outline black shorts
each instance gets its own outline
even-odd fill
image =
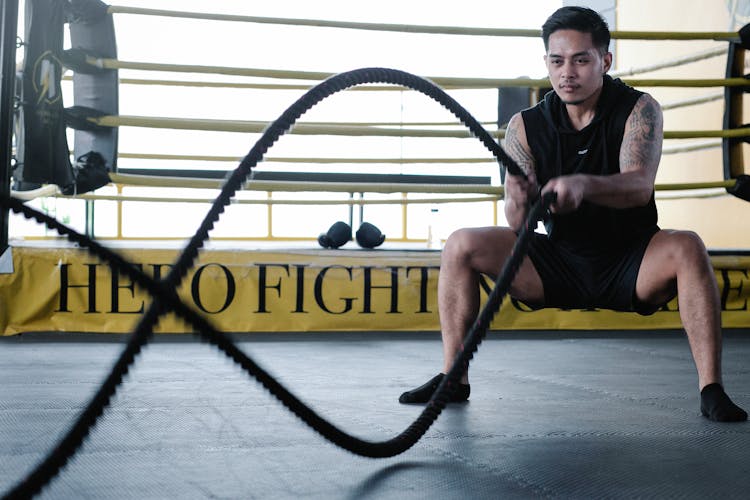
[[[546,235],[535,233],[531,241],[528,254],[541,279],[544,290],[545,303],[531,306],[552,307],[568,309],[580,309],[599,308],[620,311],[637,312],[643,315],[651,315],[664,304],[647,304],[637,300],[635,293],[636,282],[641,263],[649,242],[658,229],[656,229],[626,245],[604,252],[595,252],[585,255],[571,251],[564,246],[552,243]]]

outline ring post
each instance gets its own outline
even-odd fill
[[[0,68],[2,72],[0,80],[0,141],[0,181],[0,196],[10,196],[11,156],[13,116],[13,108],[16,76],[15,71],[16,45],[18,14],[18,0],[4,0],[0,5],[0,11],[2,31],[0,42]],[[0,273],[5,272],[7,262],[11,261],[8,243],[9,223],[8,210],[2,209],[0,213]]]
[[[743,110],[744,94],[749,90],[750,86],[727,86],[724,90],[724,106],[723,129],[730,130],[743,126]],[[724,179],[728,180],[737,178],[744,173],[744,164],[742,144],[747,138],[724,138],[722,142]],[[745,33],[742,43],[730,42],[727,55],[726,78],[748,78],[744,73],[744,61],[747,42],[744,40],[750,36],[750,25],[744,27],[741,33]]]

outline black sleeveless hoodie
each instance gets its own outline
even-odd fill
[[[549,92],[539,104],[522,112],[527,140],[536,163],[536,176],[541,187],[556,176],[578,173],[598,175],[609,175],[619,173],[619,155],[626,122],[635,104],[643,93],[605,74],[603,86],[593,121],[580,131],[574,129],[570,123],[564,104],[554,91]],[[633,239],[657,229],[657,213],[653,191],[650,200],[645,206],[625,209],[616,209],[594,204],[585,200],[576,212],[562,215],[553,214],[544,223],[551,240],[579,252],[598,252],[620,246]]]

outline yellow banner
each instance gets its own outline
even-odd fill
[[[203,315],[218,329],[227,332],[340,331],[381,331],[438,330],[437,287],[440,253],[427,251],[353,250],[296,250],[272,251],[206,250],[179,288],[179,295],[187,305]],[[112,272],[108,266],[81,249],[23,246],[12,248],[14,271],[8,274],[0,274],[0,333],[10,335],[31,331],[130,333],[152,298],[126,277]],[[676,300],[652,316],[598,310],[570,311],[555,309],[531,311],[522,304],[506,299],[492,324],[492,329],[502,330],[611,329],[672,329],[681,327]],[[729,328],[750,328],[750,256],[712,256],[720,291],[723,325]],[[178,255],[178,250],[141,249],[121,251],[123,255],[147,274],[157,279],[165,277]],[[191,332],[191,328],[169,313],[159,323],[156,332]],[[485,297],[494,284],[487,279],[481,286]]]

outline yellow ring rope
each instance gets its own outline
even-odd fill
[[[716,101],[724,98],[724,92],[718,92],[709,94],[667,103],[661,104],[662,111],[707,103]]]
[[[314,86],[310,84],[247,83],[231,82],[188,81],[185,80],[120,78],[120,84],[186,87],[279,90],[308,90]],[[725,81],[730,86],[739,86],[750,83],[736,79],[726,80],[715,79],[707,80],[647,80],[625,79],[626,83],[634,85],[645,83],[652,84],[647,86],[661,87],[672,86],[697,87],[709,87],[724,86]],[[498,79],[493,82],[509,87],[549,88],[550,82],[545,79]],[[460,83],[443,82],[442,87],[448,90],[464,90],[469,89],[478,90],[497,89],[491,83],[465,85]],[[345,90],[347,91],[411,91],[407,88],[398,86],[367,85],[369,86],[356,86]],[[471,83],[477,80],[464,78],[459,80],[467,80]],[[685,82],[685,85],[676,85],[672,82]],[[72,80],[67,74],[63,79]],[[711,101],[717,99],[713,93]],[[444,80],[444,77],[437,77],[438,80]]]
[[[348,206],[383,205],[469,203],[494,202],[504,199],[499,195],[489,196],[458,198],[416,198],[389,200],[359,199],[333,200],[315,200],[293,199],[286,200],[274,199],[239,199],[233,200],[232,204],[257,205],[279,205],[336,206],[343,205]],[[135,202],[178,203],[211,203],[214,198],[205,198],[183,197],[177,198],[119,195],[108,195],[85,194],[76,196],[76,199],[95,201]],[[667,191],[657,192],[657,198],[661,200],[674,200],[712,198],[728,196],[727,192],[723,189],[717,189],[703,193],[672,194]],[[49,196],[69,198],[56,193]]]
[[[401,165],[414,164],[496,164],[496,160],[492,157],[452,158],[344,158],[322,157],[265,157],[262,163],[313,164],[397,164]],[[119,152],[117,158],[168,161],[231,162],[237,163],[241,161],[241,157],[214,155],[162,154],[158,153],[135,153]],[[722,146],[721,141],[705,141],[693,144],[663,148],[662,154],[673,154],[714,148]]]
[[[219,88],[248,89],[277,90],[308,90],[312,88],[312,84],[255,83],[233,82],[173,80],[175,79],[149,79],[127,78],[119,78],[119,85],[173,86],[178,87]],[[366,86],[356,86],[345,90],[345,92],[352,91],[399,91],[412,90],[407,88],[394,85],[368,85]],[[73,81],[72,75],[65,75],[61,78],[65,81]],[[445,88],[455,90],[455,87],[447,87]]]
[[[745,127],[741,128],[724,130],[705,130],[683,131],[664,131],[664,139],[676,139],[699,138],[741,138],[750,136],[750,127]]]
[[[336,164],[453,164],[476,163],[497,163],[493,157],[480,158],[325,158],[317,157],[313,158],[291,157],[264,157],[263,162],[270,163]],[[137,159],[165,160],[200,161],[227,162],[239,162],[243,158],[231,156],[207,155],[190,155],[143,153],[118,153],[118,158]]]
[[[126,61],[104,58],[94,58],[89,56],[86,61],[95,67],[109,69],[124,69],[209,74],[218,74],[240,76],[300,80],[320,81],[335,75],[331,72],[320,72],[253,68],[155,63]],[[548,88],[550,84],[547,78],[540,79],[524,78],[467,78],[434,76],[426,77],[437,85],[448,88],[485,89],[495,89],[501,87],[525,87]],[[627,84],[636,87],[723,87],[746,86],[750,83],[747,79],[737,77],[720,79],[622,79]],[[362,89],[368,89],[367,85],[363,85]]]
[[[91,122],[101,126],[112,127],[123,126],[228,132],[261,133],[267,127],[267,122],[253,121],[225,120],[127,116],[103,116],[95,118],[88,118]],[[447,138],[470,138],[471,132],[463,130],[452,130],[392,128],[369,126],[346,126],[334,124],[322,125],[299,123],[291,129],[290,134],[309,135],[381,136],[386,137],[424,137]],[[710,138],[738,138],[750,136],[750,126],[727,130],[707,130],[665,131],[663,135],[664,139]],[[494,130],[493,135],[498,138],[504,138],[505,130]]]
[[[609,73],[612,77],[618,77],[629,76],[637,74],[650,72],[662,69],[680,66],[690,63],[699,61],[718,56],[727,54],[727,47],[720,47],[703,51],[693,54],[645,66],[634,68],[616,70]]]
[[[655,190],[658,191],[693,190],[698,189],[725,188],[729,188],[735,185],[736,182],[733,178],[728,180],[706,182],[684,183],[658,184],[655,185]]]
[[[292,200],[272,199],[234,199],[232,204],[269,205],[372,205],[415,204],[429,204],[491,202],[501,199],[501,195],[460,198],[427,198],[388,200],[345,199],[337,200],[312,200],[296,199]],[[105,195],[85,194],[76,197],[80,199],[100,201],[135,202],[208,203],[214,202],[214,198],[172,198],[124,195]]]
[[[370,183],[320,182],[307,182],[303,183],[286,181],[250,181],[244,184],[244,190],[263,191],[309,192],[348,192],[395,193],[401,193],[407,191],[411,193],[485,194],[498,195],[503,195],[503,188],[499,186],[459,184],[452,185],[440,184]],[[120,184],[157,187],[171,187],[219,189],[225,181],[218,179],[205,179],[118,174],[110,173],[109,177],[113,183]]]
[[[258,121],[221,120],[207,119],[192,119],[157,117],[125,116],[103,116],[95,118],[88,118],[91,122],[101,126],[112,127],[125,126],[190,130],[215,131],[249,133],[262,133],[269,123]],[[289,133],[301,135],[330,135],[363,136],[412,137],[472,138],[471,132],[464,130],[452,130],[392,128],[369,126],[344,126],[335,124],[321,125],[314,125],[303,123],[296,123]]]
[[[514,29],[438,26],[373,23],[266,17],[246,16],[151,9],[117,6],[109,6],[108,13],[133,14],[224,21],[319,27],[430,34],[517,37],[539,37],[542,33],[537,29]],[[656,31],[614,31],[610,32],[614,39],[647,40],[736,40],[740,37],[736,32],[678,32]]]
[[[664,147],[662,151],[662,155],[676,154],[688,152],[704,150],[709,149],[718,148],[722,146],[722,142],[714,140],[715,141],[705,141],[687,145],[677,146]]]
[[[301,184],[297,182],[281,181],[250,181],[245,184],[245,190],[265,191],[310,192],[308,191],[339,192],[400,193],[408,190],[411,193],[487,194],[496,195],[503,195],[504,191],[502,186],[478,185],[466,185],[383,183],[308,182]],[[110,173],[110,179],[115,184],[161,187],[204,188],[219,189],[223,184],[224,180],[151,176]],[[710,182],[657,184],[654,190],[685,190],[730,187],[736,183],[734,179]]]

